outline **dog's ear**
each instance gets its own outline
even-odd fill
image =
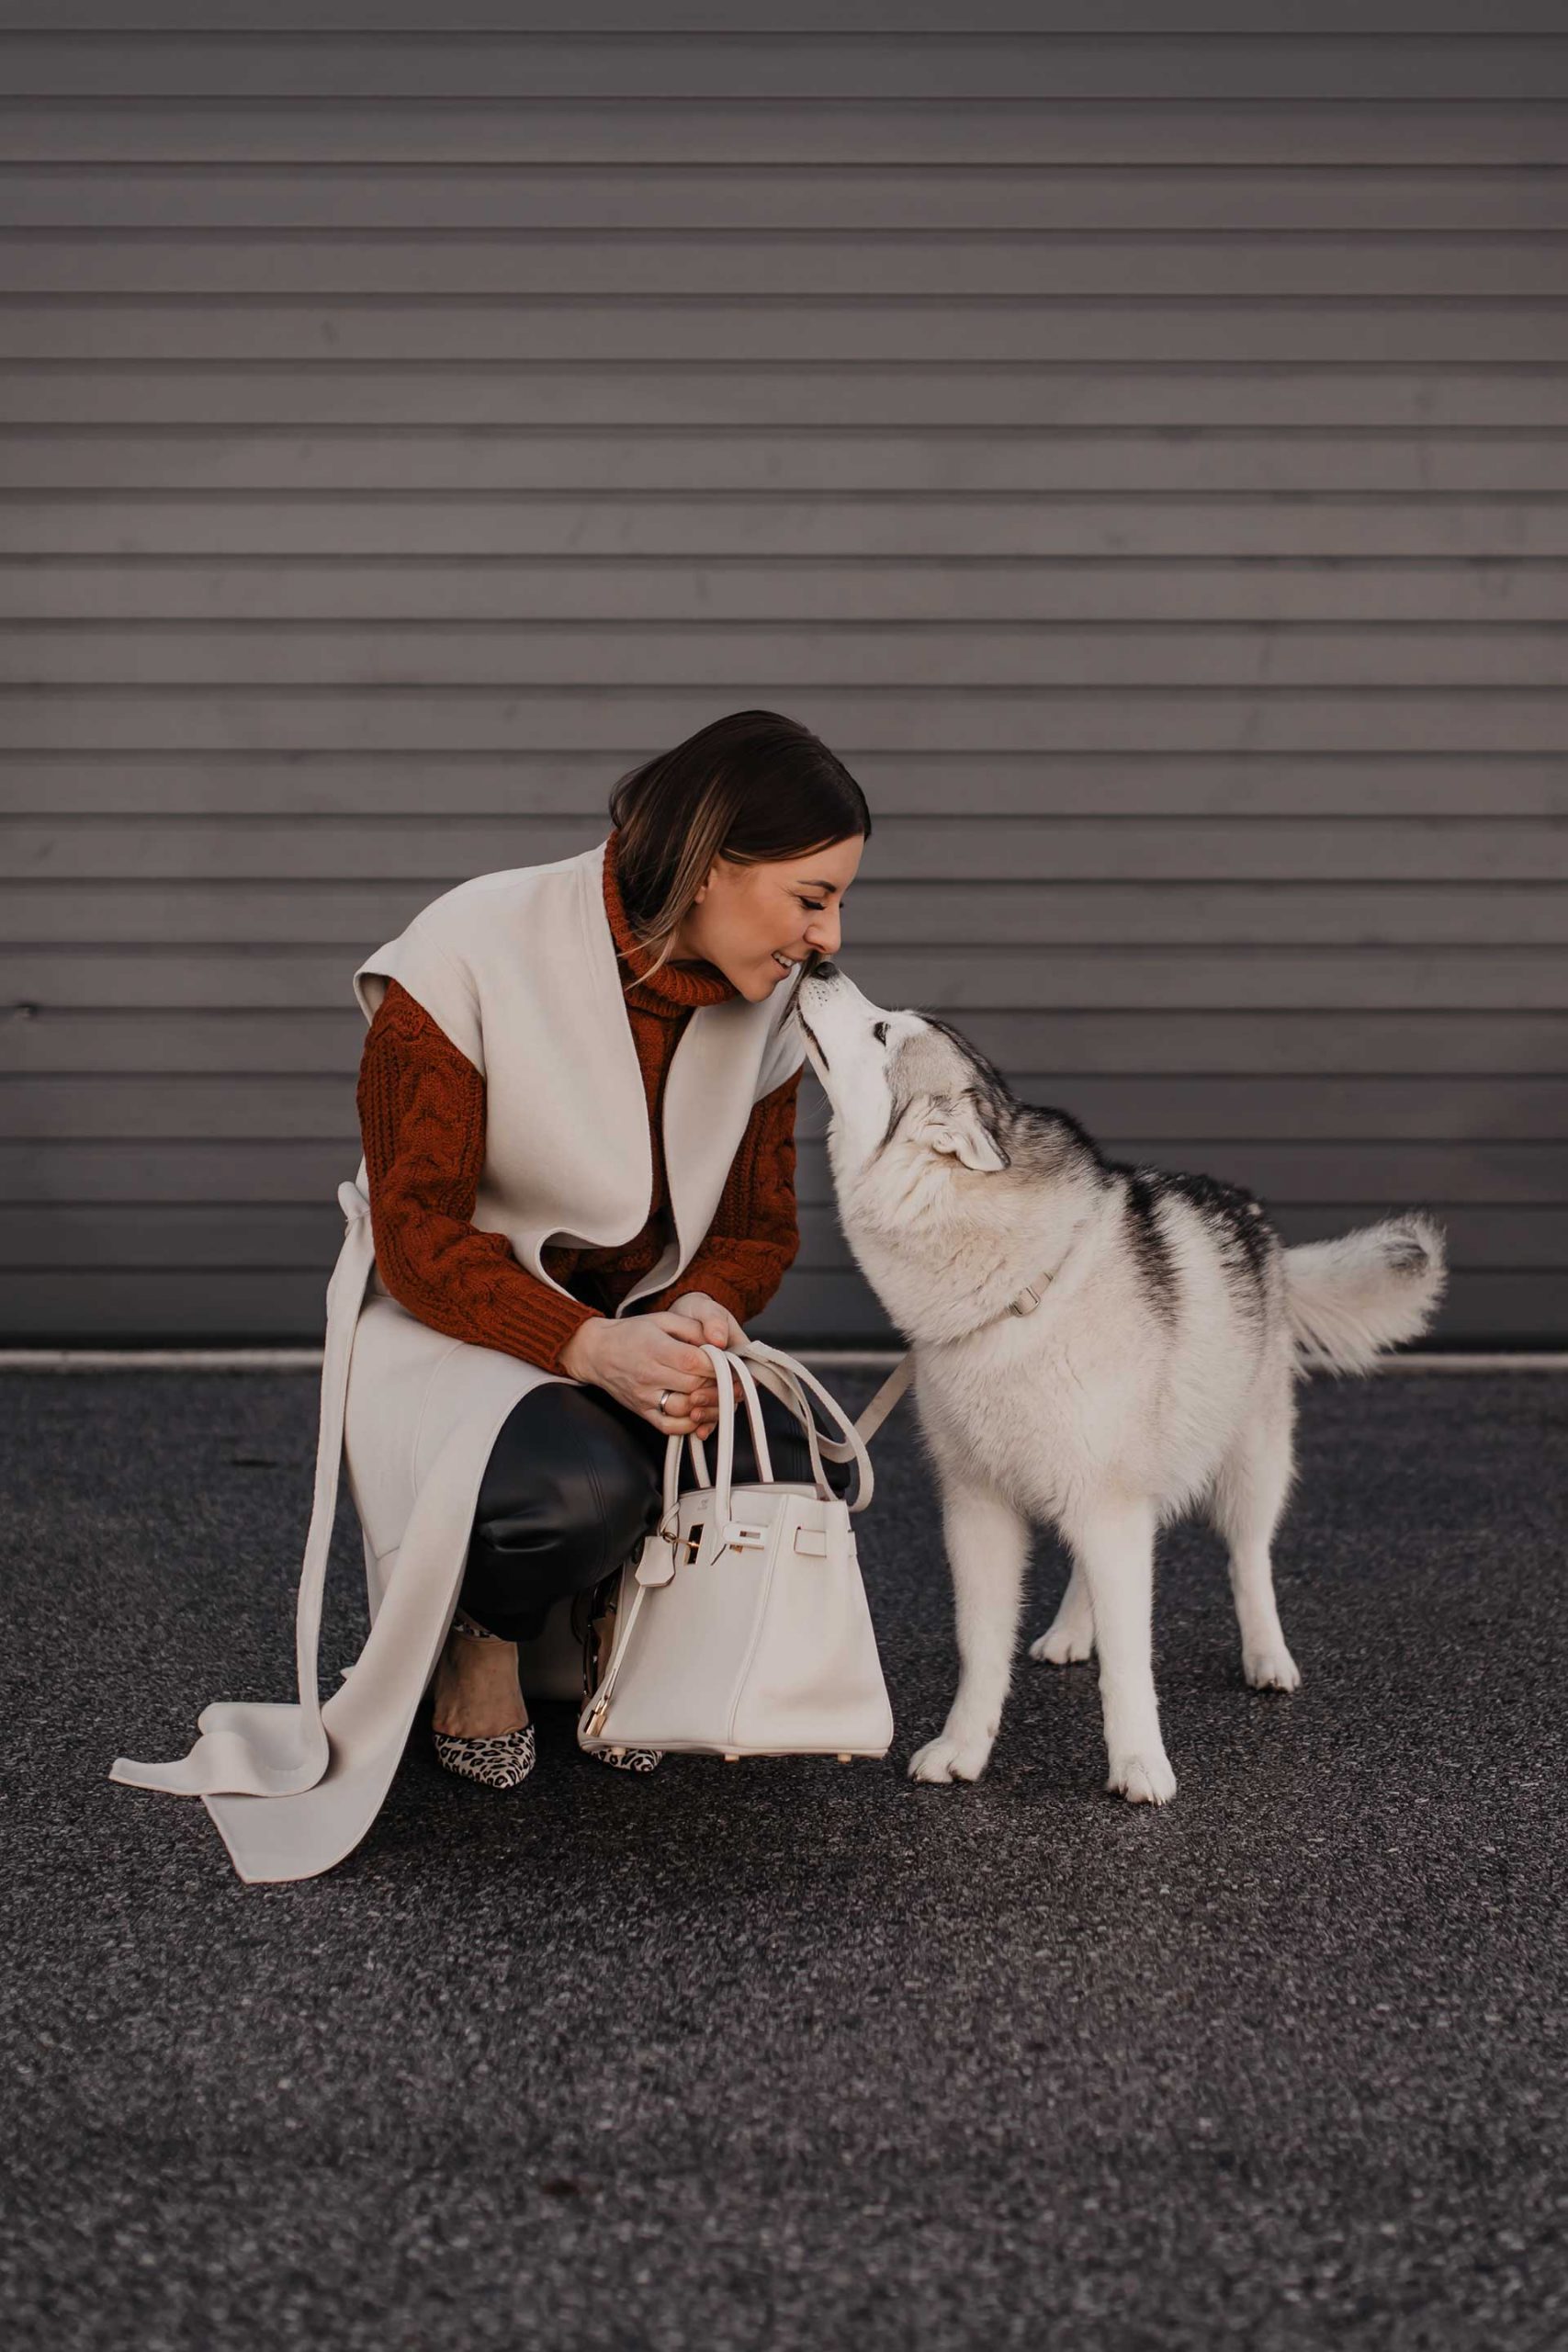
[[[953,1156],[963,1165],[977,1172],[996,1172],[1010,1165],[1010,1160],[982,1117],[974,1097],[967,1093],[954,1100],[950,1098],[934,1105],[922,1129],[920,1137],[933,1150]]]

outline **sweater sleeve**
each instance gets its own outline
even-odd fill
[[[755,1103],[706,1236],[678,1280],[649,1303],[663,1310],[688,1290],[705,1291],[723,1305],[743,1324],[762,1311],[778,1290],[799,1246],[795,1182],[796,1155],[795,1125],[801,1069]]]
[[[440,1332],[562,1373],[558,1351],[579,1328],[599,1313],[542,1282],[522,1264],[503,1235],[477,1228],[471,1222],[484,1155],[486,1080],[410,993],[390,979],[366,1039],[356,1089],[377,1264],[389,1294],[412,1314]]]

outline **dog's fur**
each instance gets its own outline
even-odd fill
[[[1285,1249],[1250,1193],[1211,1179],[1110,1161],[1081,1125],[1063,1111],[1019,1102],[987,1059],[941,1019],[876,1007],[832,963],[819,964],[800,982],[795,1008],[832,1111],[829,1149],[840,1219],[851,1250],[892,1320],[916,1350],[915,1403],[938,1480],[955,1599],[961,1679],[943,1730],[910,1759],[918,1781],[975,1781],[987,1764],[1010,1682],[1032,1522],[1055,1524],[1075,1562],[1055,1621],[1029,1654],[1061,1666],[1098,1653],[1110,1788],[1131,1800],[1164,1804],[1177,1786],[1163,1746],[1152,1668],[1153,1558],[1158,1527],[1201,1510],[1226,1541],[1246,1680],[1256,1689],[1292,1690],[1301,1680],[1277,1616],[1269,1548],[1293,1476],[1294,1380],[1313,1366],[1357,1373],[1427,1325],[1445,1283],[1443,1235],[1427,1216],[1406,1215],[1333,1239]],[[1017,1315],[1009,1306],[1043,1272],[1037,1308]]]

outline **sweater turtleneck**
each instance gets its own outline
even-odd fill
[[[617,854],[621,838],[618,829],[611,829],[604,862],[604,904],[616,950],[628,1007],[668,1016],[735,997],[739,992],[718,968],[708,962],[682,963],[667,962],[655,973],[649,969],[655,960],[652,951],[642,947],[637,941],[621,890]]]

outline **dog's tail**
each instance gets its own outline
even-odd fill
[[[1381,1351],[1416,1337],[1427,1327],[1448,1281],[1442,1228],[1424,1214],[1410,1214],[1356,1229],[1337,1238],[1291,1247],[1283,1252],[1286,1310],[1302,1369],[1353,1374],[1368,1372]]]

